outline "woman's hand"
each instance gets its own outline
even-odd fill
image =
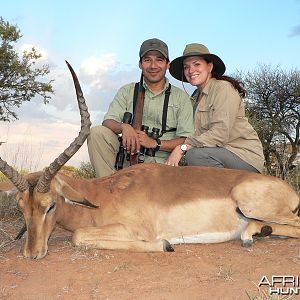
[[[179,145],[175,147],[165,163],[166,165],[177,166],[178,166],[178,164],[182,157],[182,151],[180,147],[182,145]]]

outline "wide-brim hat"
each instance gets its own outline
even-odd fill
[[[213,71],[215,76],[220,76],[224,74],[226,69],[226,67],[224,63],[220,57],[214,54],[211,54],[206,46],[205,46],[201,44],[193,43],[186,45],[186,46],[184,50],[183,55],[175,59],[170,63],[170,67],[169,71],[172,76],[177,79],[184,82],[188,82],[183,72],[183,60],[188,57],[193,56],[199,56],[203,58],[209,62],[213,62]]]

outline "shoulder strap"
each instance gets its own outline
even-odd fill
[[[169,99],[171,91],[171,84],[169,84],[169,85],[165,92],[164,104],[163,109],[162,122],[162,126],[161,135],[162,135],[167,132],[166,127],[167,116],[168,108]]]
[[[160,136],[169,131],[176,131],[176,128],[171,128],[170,130],[166,130],[167,115],[168,111],[168,107],[169,99],[171,91],[171,84],[169,84],[169,85],[165,92],[164,104],[163,108],[162,121],[162,128]],[[135,110],[137,100],[139,85],[138,81],[135,85],[133,99],[133,113]]]
[[[133,113],[134,115],[137,100],[139,87],[139,82],[135,83],[135,85],[133,99]]]
[[[198,90],[199,89],[195,89],[192,94],[191,97],[193,97],[197,94]]]

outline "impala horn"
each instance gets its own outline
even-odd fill
[[[29,188],[29,185],[26,179],[20,174],[12,167],[8,165],[5,161],[0,158],[0,170],[5,176],[11,180],[11,181],[20,192],[23,192]]]
[[[75,139],[52,163],[45,169],[38,182],[36,188],[38,192],[45,193],[50,190],[50,183],[52,179],[55,175],[62,167],[79,149],[85,141],[88,136],[90,132],[90,128],[91,124],[90,117],[86,103],[77,77],[73,69],[70,64],[66,61],[69,69],[72,75],[75,87],[77,98],[79,108],[81,117],[81,129],[78,135]]]

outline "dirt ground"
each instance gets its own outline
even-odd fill
[[[186,245],[175,246],[175,253],[134,253],[118,251],[74,248],[70,242],[71,233],[57,227],[49,240],[49,254],[42,260],[29,260],[24,258],[21,253],[25,238],[15,243],[9,251],[0,253],[0,299],[36,300],[71,299],[178,299],[190,300],[195,299],[300,299],[300,295],[289,297],[269,297],[266,287],[258,289],[258,285],[264,275],[269,279],[273,275],[300,275],[300,241],[295,239],[286,239],[282,240],[267,238],[263,240],[257,240],[251,248],[242,248],[239,241],[234,241],[218,244]]]

